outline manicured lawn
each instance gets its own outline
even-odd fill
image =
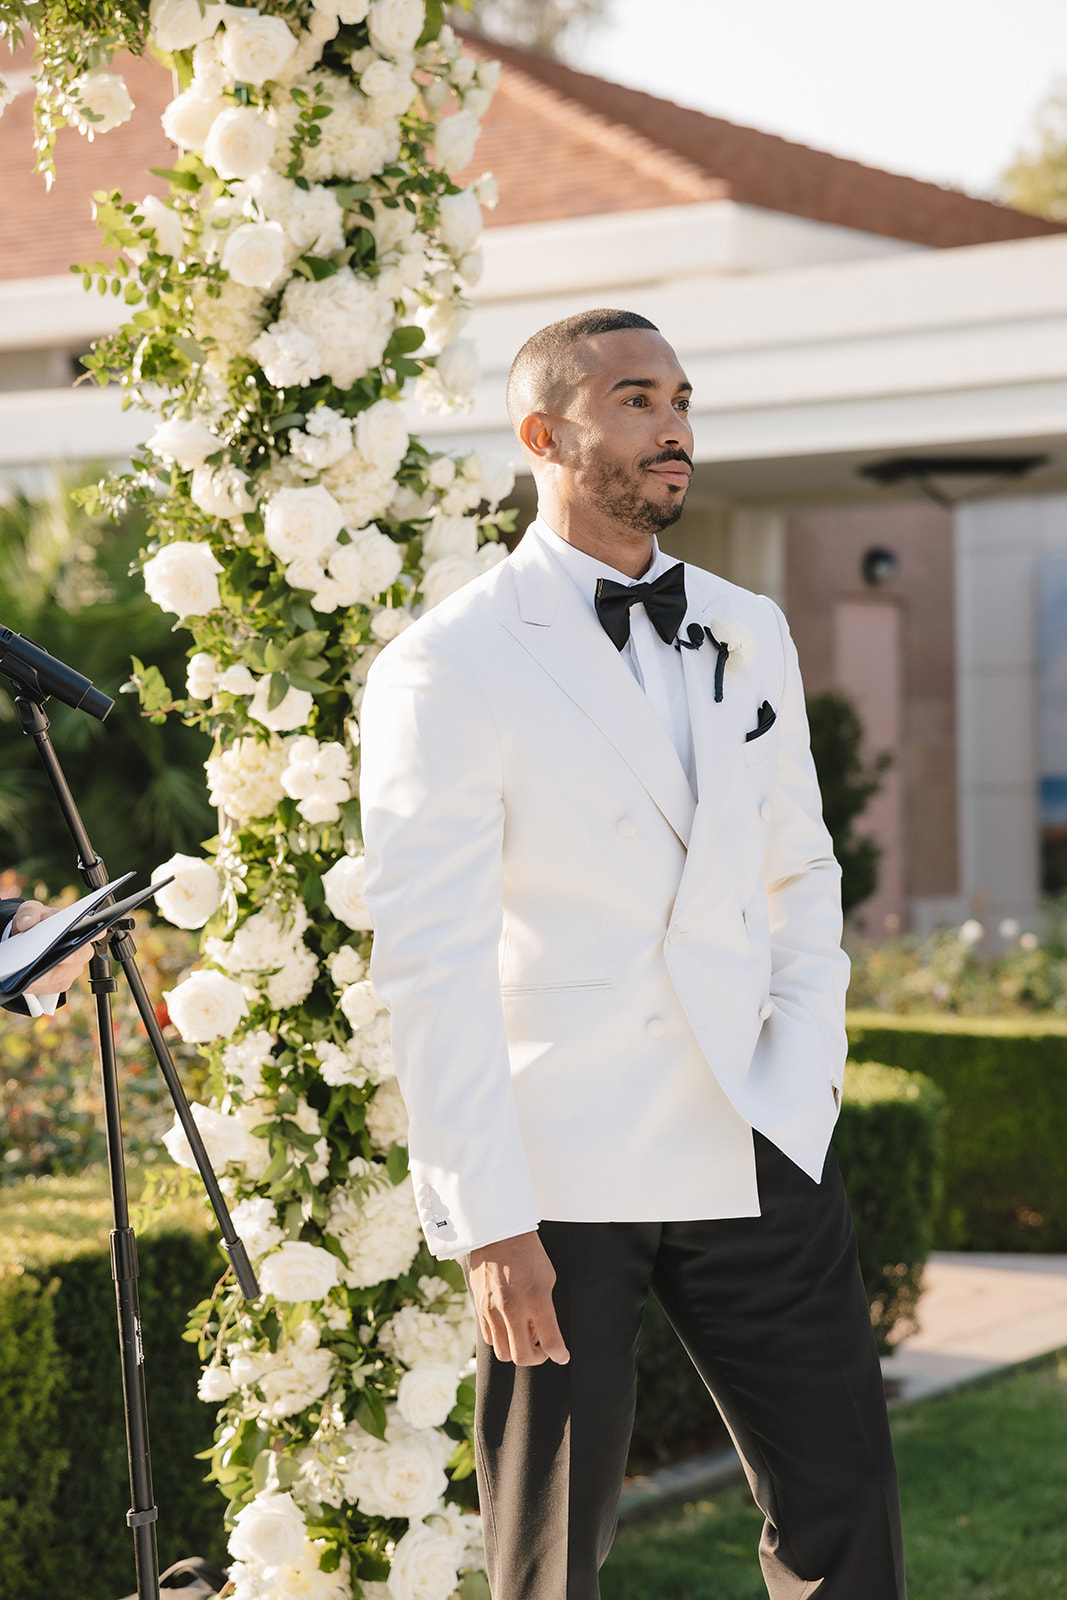
[[[894,1415],[893,1424],[904,1509],[910,1600],[1067,1600],[1067,1360],[1063,1355],[988,1385],[904,1409]],[[756,1553],[762,1520],[740,1484],[655,1523],[640,1523],[621,1531],[602,1578],[603,1600],[766,1600]]]

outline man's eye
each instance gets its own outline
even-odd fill
[[[676,402],[676,406],[682,411],[687,412],[690,408],[690,399],[687,397],[681,397]]]

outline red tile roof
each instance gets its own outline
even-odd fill
[[[472,53],[502,62],[501,86],[487,114],[471,174],[491,168],[500,182],[501,204],[488,220],[493,225],[638,209],[720,197],[800,217],[941,248],[1029,237],[1064,231],[1064,226],[930,183],[878,170],[573,70],[556,61],[467,34],[465,40]]]
[[[937,247],[990,242],[1063,231],[1062,226],[917,180],[885,173],[607,82],[524,51],[469,37],[471,51],[503,62],[500,90],[488,111],[470,175],[492,169],[500,182],[501,204],[486,218],[490,226],[650,208],[722,198]],[[165,187],[148,169],[170,165],[176,153],[161,133],[159,115],[174,93],[171,75],[152,60],[126,57],[115,64],[125,75],[138,110],[128,124],[90,142],[72,129],[58,136],[58,179],[50,195],[31,165],[32,96],[22,92],[0,119],[0,163],[5,176],[4,206],[0,207],[0,279],[63,274],[70,264],[99,256],[99,239],[91,214],[91,192],[118,188],[131,200]],[[31,64],[28,51],[12,61],[4,49],[0,72],[26,72]]]

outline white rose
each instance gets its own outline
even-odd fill
[[[482,251],[474,250],[464,255],[458,264],[457,269],[460,277],[468,288],[473,288],[479,283],[484,271],[484,256]]]
[[[189,660],[187,672],[186,691],[190,698],[204,700],[209,699],[214,689],[216,673],[216,661],[210,654],[205,652],[196,652]]]
[[[389,207],[379,202],[374,205],[374,222],[364,221],[364,226],[369,226],[375,237],[379,257],[384,256],[412,235],[416,227],[416,217],[404,204]]]
[[[424,573],[420,585],[425,609],[429,611],[481,574],[475,563],[456,556],[448,556],[434,562]]]
[[[275,322],[256,338],[249,348],[249,353],[261,366],[269,383],[278,388],[305,385],[322,375],[323,367],[318,344],[312,336],[287,321]]]
[[[267,167],[274,152],[275,138],[274,132],[267,120],[251,107],[235,106],[216,116],[205,141],[203,151],[205,163],[225,178],[250,179]]]
[[[277,78],[297,49],[297,41],[284,21],[280,17],[264,16],[252,11],[243,16],[231,10],[226,20],[226,30],[221,49],[221,59],[236,81],[256,86]]]
[[[352,945],[346,944],[341,946],[329,961],[329,968],[332,981],[339,986],[345,986],[357,982],[364,974],[365,964],[358,952]]]
[[[442,299],[434,302],[430,307],[421,309],[418,314],[418,321],[425,333],[425,348],[427,354],[438,353],[455,340],[462,330],[470,315],[470,309],[455,299]]]
[[[344,855],[322,877],[326,905],[331,914],[353,931],[366,931],[372,928],[371,918],[364,898],[363,885],[365,864],[364,857]]]
[[[299,1562],[303,1554],[306,1525],[304,1514],[289,1494],[263,1492],[236,1514],[234,1529],[229,1538],[228,1547],[231,1554],[240,1561],[253,1562],[260,1567],[268,1570]]]
[[[374,1018],[382,1008],[369,980],[362,980],[348,986],[341,995],[340,1008],[353,1029],[358,1029]]]
[[[247,667],[239,663],[230,666],[218,677],[216,686],[219,690],[240,695],[253,693],[256,687],[256,680]]]
[[[222,442],[200,419],[183,419],[173,418],[160,423],[146,442],[146,447],[163,460],[173,461],[181,470],[190,470],[203,465],[207,457],[222,449]]]
[[[433,149],[434,164],[442,169],[450,176],[466,167],[472,158],[480,130],[478,119],[471,111],[461,111],[443,119],[436,127]]]
[[[390,587],[399,576],[403,566],[403,555],[397,543],[372,526],[350,544],[342,546],[330,556],[328,566],[331,576],[343,587],[345,604],[366,603]]]
[[[476,519],[469,517],[435,515],[424,537],[423,548],[424,561],[429,565],[446,557],[457,557],[464,561],[473,561],[477,553],[479,529]]]
[[[436,358],[435,369],[439,380],[446,393],[459,397],[469,394],[477,384],[480,374],[475,341],[460,338],[449,343]]]
[[[271,677],[265,676],[259,680],[248,708],[248,716],[274,732],[289,732],[306,726],[314,703],[312,693],[290,686],[280,703],[272,709],[268,709]]]
[[[425,0],[372,0],[368,16],[368,25],[371,44],[380,54],[395,58],[413,51],[425,25]]]
[[[467,189],[457,194],[445,195],[439,200],[439,213],[438,232],[442,243],[449,254],[458,259],[463,257],[474,248],[481,233],[483,223],[481,206],[474,189]]]
[[[221,96],[194,84],[170,102],[161,115],[162,128],[167,138],[183,149],[203,149],[216,119],[228,109],[229,103]]]
[[[156,903],[162,915],[175,926],[186,929],[201,928],[217,910],[221,896],[221,886],[218,874],[208,862],[178,853],[156,869],[153,879],[174,875],[174,882],[156,894]]]
[[[726,666],[732,673],[751,665],[755,655],[755,638],[746,624],[737,619],[713,618],[709,624],[711,632],[718,643],[727,645],[728,651]]]
[[[397,1407],[401,1415],[410,1426],[417,1429],[442,1426],[455,1406],[459,1383],[458,1370],[452,1365],[423,1363],[404,1374],[398,1386]]]
[[[190,489],[190,497],[196,506],[207,515],[229,520],[255,510],[256,501],[248,489],[248,475],[232,465],[210,466],[204,465],[194,468]]]
[[[241,1019],[248,1013],[242,986],[214,969],[195,972],[173,990],[164,993],[169,1016],[185,1043],[204,1043],[232,1035]]]
[[[390,1600],[448,1600],[455,1590],[458,1578],[458,1567],[463,1554],[462,1546],[447,1533],[423,1523],[410,1528],[398,1542],[393,1555],[387,1586]]]
[[[161,50],[168,53],[190,49],[199,43],[210,38],[216,30],[225,8],[218,4],[202,4],[200,0],[151,0],[149,11],[151,41]]]
[[[225,1399],[234,1392],[236,1385],[227,1367],[213,1363],[202,1371],[198,1384],[197,1393],[200,1400],[207,1403],[217,1403]]]
[[[346,1430],[345,1440],[352,1440],[353,1448],[344,1473],[345,1486],[349,1496],[366,1515],[419,1520],[437,1509],[447,1484],[444,1464],[453,1447],[447,1437],[432,1430],[410,1431],[394,1411],[387,1426],[387,1440],[383,1442],[366,1435],[353,1438],[354,1430]],[[439,1599],[447,1600],[448,1590]]]
[[[402,406],[382,398],[357,415],[354,425],[355,444],[367,461],[377,466],[387,467],[391,475],[403,460],[408,448],[409,436]]]
[[[427,479],[432,486],[440,490],[447,490],[452,484],[456,476],[456,463],[450,456],[444,455],[432,461],[427,472]]]
[[[151,600],[163,610],[176,613],[179,618],[204,615],[220,606],[220,593],[216,574],[223,570],[207,544],[187,541],[174,541],[145,563],[143,571],[146,592]]]
[[[286,233],[279,222],[247,223],[236,228],[227,238],[221,261],[222,268],[236,281],[247,286],[269,291],[281,280],[286,270]]]
[[[299,557],[287,565],[285,573],[286,582],[292,589],[317,592],[326,580],[325,575],[320,562],[311,557]]]
[[[343,511],[331,494],[322,484],[304,488],[282,488],[270,497],[264,521],[264,537],[270,550],[283,561],[320,558],[334,543],[344,523]]]
[[[484,173],[475,183],[473,187],[481,204],[488,209],[495,209],[499,201],[499,188],[498,181],[492,173]]]
[[[261,1104],[244,1105],[236,1113],[226,1114],[195,1102],[191,1107],[192,1116],[205,1146],[209,1159],[216,1170],[231,1164],[244,1168],[248,1181],[257,1181],[269,1164],[270,1154],[267,1142],[252,1135],[251,1128],[264,1120],[267,1112]],[[184,1130],[175,1115],[174,1123],[162,1140],[171,1157],[177,1164],[194,1170],[197,1166]]]
[[[322,1300],[339,1281],[337,1257],[320,1247],[303,1241],[287,1241],[262,1261],[258,1273],[261,1291],[287,1303]]]
[[[158,197],[150,195],[145,197],[138,209],[143,225],[152,229],[155,235],[155,248],[158,254],[180,260],[184,253],[185,236],[183,224],[179,216]],[[138,264],[147,259],[150,247],[146,244],[126,248],[126,254]]]
[[[414,618],[404,607],[387,607],[377,612],[371,623],[371,635],[382,644],[388,643],[413,624]]]
[[[105,133],[127,122],[133,114],[134,104],[124,80],[120,75],[102,71],[94,71],[78,77],[70,86],[71,99],[68,114],[70,122],[84,134]]]

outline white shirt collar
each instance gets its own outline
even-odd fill
[[[628,585],[655,579],[677,562],[662,552],[657,540],[653,538],[653,559],[647,571],[636,579],[568,543],[552,530],[539,511],[536,519],[527,530],[527,536],[532,532],[538,537],[567,573],[590,607],[594,610],[596,581],[603,576]]]

